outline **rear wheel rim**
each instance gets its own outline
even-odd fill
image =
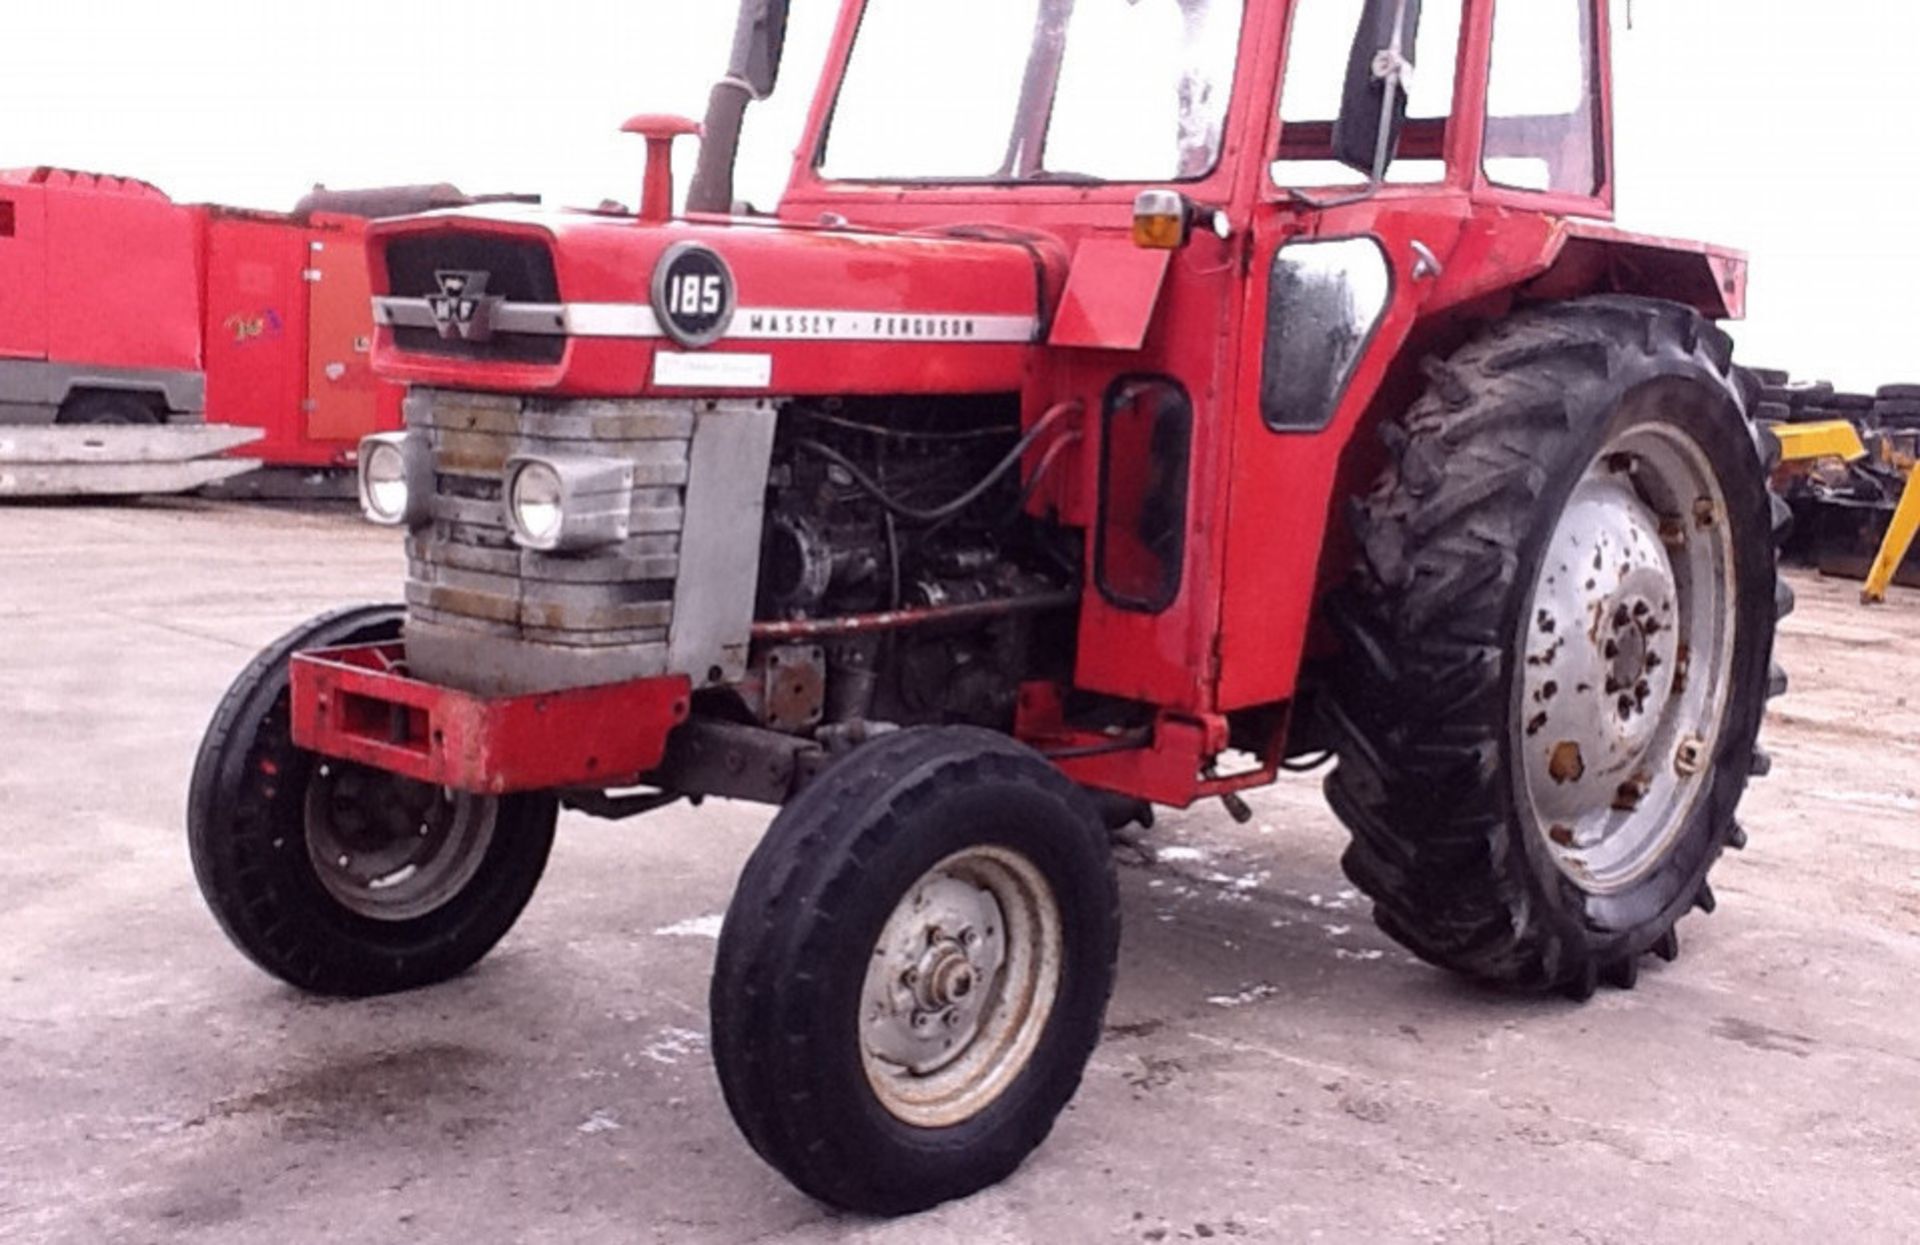
[[[908,888],[872,948],[860,1002],[861,1058],[868,1082],[883,1107],[898,1120],[922,1128],[950,1127],[975,1117],[998,1099],[1031,1061],[1058,995],[1064,963],[1061,917],[1052,889],[1032,860],[1008,848],[980,846],[947,857]]]
[[[498,805],[494,799],[456,792],[348,763],[320,763],[307,789],[304,811],[306,847],[316,875],[329,896],[356,915],[375,921],[399,922],[417,919],[445,907],[473,881],[491,846],[497,825]]]
[[[1671,422],[1647,422],[1621,430],[1592,461],[1557,519],[1522,627],[1525,664],[1516,719],[1526,798],[1534,829],[1560,872],[1589,894],[1616,894],[1642,881],[1671,853],[1708,783],[1729,692],[1734,634],[1733,539],[1723,492],[1709,456],[1691,436]]]

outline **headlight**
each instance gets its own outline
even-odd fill
[[[389,433],[367,437],[360,443],[358,459],[359,496],[363,511],[369,520],[387,526],[416,526],[425,521],[428,509],[431,473],[430,452],[422,440],[408,433]]]
[[[634,467],[631,461],[580,456],[553,455],[516,457],[507,462],[504,489],[506,516],[516,542],[524,548],[545,552],[580,552],[626,541],[631,527]]]
[[[552,548],[557,542],[562,523],[562,483],[558,473],[548,462],[533,461],[522,464],[514,474],[508,489],[513,525],[523,544],[536,548]]]

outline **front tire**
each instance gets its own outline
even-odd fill
[[[745,869],[723,927],[712,990],[714,1058],[728,1106],[754,1149],[806,1194],[842,1209],[881,1214],[916,1212],[990,1186],[1012,1173],[1042,1140],[1075,1091],[1098,1038],[1113,980],[1119,928],[1116,882],[1105,832],[1085,795],[1035,753],[991,731],[955,727],[914,729],[883,737],[839,762],[782,811]]]
[[[449,979],[476,964],[512,927],[538,885],[554,836],[558,805],[546,795],[492,799],[453,793],[304,751],[291,741],[289,664],[294,653],[320,648],[391,641],[400,637],[405,612],[395,605],[344,609],[310,621],[269,647],[240,675],[215,714],[198,756],[190,790],[187,830],[193,865],[203,896],[230,940],[262,969],[302,990],[325,995],[368,996],[412,989]]]
[[[1387,932],[1430,963],[1511,986],[1588,996],[1601,980],[1631,986],[1644,953],[1678,954],[1677,920],[1714,902],[1706,877],[1726,847],[1745,843],[1734,815],[1750,775],[1766,769],[1756,743],[1767,698],[1785,687],[1771,664],[1776,622],[1793,601],[1777,574],[1775,548],[1785,512],[1766,487],[1777,444],[1746,417],[1758,386],[1732,366],[1728,337],[1689,308],[1633,297],[1598,297],[1520,312],[1431,368],[1431,390],[1386,436],[1393,463],[1355,513],[1362,558],[1352,585],[1332,610],[1347,651],[1331,704],[1341,764],[1327,782],[1330,802],[1355,835],[1343,863]]]

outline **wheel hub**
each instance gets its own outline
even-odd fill
[[[330,896],[359,917],[390,922],[413,920],[442,907],[473,880],[492,842],[498,805],[491,799],[453,792],[352,764],[328,761],[318,765],[307,789],[305,805],[306,847],[316,875]]]
[[[970,1117],[996,1098],[1020,1071],[1036,1045],[1058,987],[1061,965],[1060,919],[1049,886],[1029,860],[1004,848],[980,847],[957,853],[918,880],[897,905],[875,945],[862,994],[860,1032],[863,1060],[869,1081],[883,1105],[898,1118],[925,1127],[945,1126]]]
[[[871,990],[867,1040],[870,1049],[883,1058],[923,1077],[959,1059],[976,1033],[1005,960],[1005,919],[991,891],[953,876],[934,874],[922,879],[895,916],[876,951],[877,989]]]
[[[1730,547],[1716,480],[1701,450],[1682,434],[1663,425],[1640,425],[1618,436],[1575,487],[1550,540],[1528,617],[1520,714],[1526,792],[1536,824],[1562,870],[1582,887],[1599,894],[1624,888],[1651,868],[1672,844],[1701,785],[1712,730],[1723,706],[1731,637]]]

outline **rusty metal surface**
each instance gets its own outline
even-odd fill
[[[408,538],[409,655],[414,670],[431,681],[489,696],[597,685],[661,676],[677,666],[704,678],[715,665],[734,678],[744,670],[747,616],[728,618],[752,605],[727,577],[727,568],[758,555],[758,518],[741,534],[745,515],[756,514],[766,470],[749,471],[752,447],[733,434],[743,429],[771,442],[772,410],[759,404],[647,400],[545,400],[493,394],[419,390],[408,401],[408,423],[430,439],[437,467],[432,523]],[[627,540],[591,554],[550,554],[519,548],[510,535],[503,506],[505,464],[516,455],[585,452],[633,463],[635,486]],[[695,516],[686,503],[702,428],[714,442],[708,475],[713,494]],[[684,540],[715,528],[700,581],[680,579]],[[677,638],[698,665],[671,662],[668,645]],[[722,593],[717,606],[693,608]]]
[[[1074,607],[1081,600],[1078,591],[1061,591],[947,606],[908,609],[842,617],[785,621],[764,621],[753,624],[753,636],[756,641],[779,641],[862,635],[946,623],[973,622],[1026,612],[1037,612]]]
[[[419,681],[406,673],[403,645],[383,644],[299,654],[290,672],[293,737],[300,746],[321,755],[352,761],[459,791],[497,795],[568,787],[622,785],[661,763],[669,732],[688,715],[690,691],[684,678],[668,678],[536,695],[484,698]]]
[[[757,715],[770,728],[782,731],[799,731],[818,724],[824,716],[828,678],[828,665],[825,650],[818,645],[788,645],[768,649],[757,655],[748,685],[757,693]]]
[[[818,744],[762,727],[707,719],[692,719],[672,734],[659,767],[645,776],[646,784],[665,790],[778,805],[784,803],[816,770],[826,755]]]

